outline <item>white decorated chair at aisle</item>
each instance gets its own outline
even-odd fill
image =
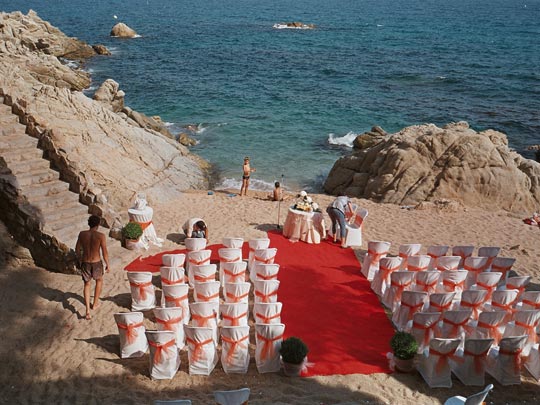
[[[466,258],[464,262],[463,269],[468,271],[467,277],[465,283],[465,288],[470,289],[477,281],[478,275],[482,273],[487,265],[488,259],[487,257],[481,257],[471,256]]]
[[[280,283],[278,280],[256,280],[253,282],[254,288],[254,303],[262,302],[267,303],[273,302],[277,302],[278,298],[278,291]]]
[[[402,258],[398,257],[385,257],[380,259],[379,270],[375,275],[371,283],[371,288],[378,296],[382,297],[387,289],[390,285],[391,279],[390,277],[392,272],[399,271],[401,266]]]
[[[192,405],[192,401],[188,399],[178,399],[176,400],[155,400],[153,401],[153,405]]]
[[[441,312],[418,312],[413,315],[411,326],[409,332],[413,335],[419,346],[418,351],[420,354],[429,344],[430,340],[436,336],[438,326],[438,322],[441,316]]]
[[[477,320],[480,313],[483,309],[487,294],[487,290],[464,290],[462,293],[460,303],[459,305],[460,309],[468,309],[472,310],[471,320]]]
[[[253,272],[255,276],[255,280],[277,280],[280,267],[280,264],[264,264],[258,263],[254,265]]]
[[[495,291],[502,276],[502,273],[498,272],[483,272],[478,274],[476,280],[476,284],[472,285],[470,289],[482,289],[488,291],[485,299],[487,303],[491,302],[491,298],[494,290]]]
[[[430,294],[435,293],[440,279],[440,271],[431,271],[425,270],[427,271],[423,271],[415,272],[415,281],[413,289],[415,291],[419,291],[426,292]]]
[[[225,283],[224,290],[223,288],[224,298],[225,302],[230,303],[238,303],[243,302],[247,303],[249,300],[249,292],[251,288],[251,283],[247,282],[241,283]]]
[[[497,257],[500,252],[500,247],[496,247],[490,246],[488,247],[480,247],[478,250],[478,256],[481,257],[485,257],[487,258],[487,262],[485,266],[484,271],[488,271],[491,269],[492,261],[493,263],[495,257]]]
[[[440,272],[448,270],[458,270],[461,258],[460,256],[442,256],[437,259],[437,261],[436,270],[440,271]]]
[[[537,342],[531,349],[528,356],[523,365],[524,367],[536,381],[537,383],[540,382],[540,354],[539,345]]]
[[[523,348],[523,353],[526,357],[534,344],[538,343],[537,329],[540,321],[540,310],[517,310],[513,315],[512,321],[507,324],[505,328],[504,337],[526,335],[529,336]]]
[[[444,405],[482,405],[486,403],[485,400],[489,393],[493,388],[493,384],[489,384],[481,391],[467,397],[459,396],[460,395],[451,397],[444,402]]]
[[[193,302],[189,303],[191,316],[191,325],[197,327],[206,327],[211,328],[214,332],[213,336],[217,345],[218,339],[218,324],[219,302],[213,301],[209,301],[207,302]]]
[[[248,324],[249,313],[248,312],[248,302],[230,303],[225,303],[221,304],[219,308],[221,320],[221,326],[247,326]]]
[[[446,255],[449,249],[449,246],[443,245],[430,245],[432,246],[427,246],[427,251],[426,255],[430,256],[431,259],[430,262],[428,270],[435,270],[437,267],[437,263],[439,258]]]
[[[455,293],[453,292],[446,293],[431,293],[429,296],[429,305],[426,312],[438,312],[442,314],[447,311],[453,309]]]
[[[162,285],[162,292],[163,306],[169,308],[182,308],[183,312],[183,323],[186,324],[189,322],[190,316],[188,299],[189,289],[189,284],[180,284],[176,285]]]
[[[253,238],[255,239],[250,239],[248,242],[249,247],[248,264],[248,270],[251,270],[251,266],[253,261],[255,250],[261,249],[265,249],[269,248],[270,243],[270,239],[268,238]]]
[[[138,195],[135,201],[134,206],[128,209],[128,214],[130,222],[134,222],[139,223],[143,231],[143,234],[141,240],[147,250],[149,242],[161,248],[163,240],[157,236],[152,220],[153,216],[153,209],[147,205],[146,197],[142,195]]]
[[[256,366],[259,373],[278,372],[281,368],[279,351],[283,337],[285,326],[284,324],[260,324],[256,323],[255,326],[256,348],[255,353]]]
[[[149,347],[145,333],[145,327],[143,322],[144,316],[142,312],[130,312],[128,313],[115,313],[114,318],[118,328],[120,345],[120,358],[131,358],[140,357],[144,355]]]
[[[353,218],[346,224],[345,241],[344,245],[348,247],[353,246],[360,247],[362,244],[362,237],[363,225],[368,215],[368,210],[364,208],[357,208],[356,212]]]
[[[203,249],[205,250],[200,250],[196,251],[188,252],[187,257],[187,261],[186,268],[188,275],[191,281],[191,276],[190,274],[192,266],[197,266],[210,264],[211,258],[211,250],[207,249]]]
[[[243,374],[247,373],[250,359],[249,350],[249,326],[225,326],[221,328],[221,342],[222,348],[221,357],[221,361],[223,369],[227,374],[234,373],[238,373]]]
[[[423,292],[404,291],[399,305],[392,315],[392,322],[399,331],[404,331],[408,323],[416,312],[422,312],[428,301],[428,294]]]
[[[506,314],[505,318],[505,322],[509,322],[511,319],[514,312],[514,305],[518,302],[517,298],[520,291],[512,289],[513,290],[497,290],[493,292],[491,299],[491,303],[484,306],[486,311],[504,311]]]
[[[191,252],[205,250],[207,245],[207,242],[205,238],[191,238],[189,237],[184,240],[184,242],[188,255],[190,251]]]
[[[201,283],[195,282],[194,285],[194,290],[193,295],[195,302],[215,302],[219,303],[220,299],[220,285],[219,281],[210,281]]]
[[[242,248],[244,243],[244,239],[243,238],[235,237],[224,237],[222,240],[222,244],[227,248],[243,249]]]
[[[214,337],[214,331],[212,328],[204,327],[198,327],[190,325],[185,325],[184,329],[186,337],[186,343],[188,347],[189,375],[210,375],[214,369],[218,361],[218,356],[216,344]]]
[[[474,326],[472,336],[476,338],[486,338],[493,339],[493,344],[498,345],[504,333],[507,321],[505,321],[506,315],[506,311],[485,311],[480,313],[477,321]]]
[[[516,260],[515,258],[497,256],[493,260],[491,267],[491,272],[501,272],[502,276],[500,282],[502,284],[504,284]]]
[[[249,400],[250,392],[250,388],[243,388],[238,390],[218,391],[214,391],[214,399],[217,405],[247,405]]]
[[[250,271],[250,278],[252,282],[256,279],[254,270],[257,264],[273,264],[277,253],[277,248],[267,248],[265,249],[256,249],[254,252],[251,263],[249,267]]]
[[[508,277],[506,280],[505,290],[517,290],[518,294],[515,300],[519,301],[521,296],[529,284],[531,280],[531,276],[516,276],[512,277]]]
[[[178,350],[182,350],[185,345],[185,339],[183,326],[186,322],[184,319],[184,310],[180,307],[176,308],[155,308],[153,311],[158,331],[171,331],[175,333],[176,345]]]
[[[413,272],[419,272],[428,271],[429,269],[429,265],[431,261],[431,257],[426,255],[414,255],[416,256],[411,256],[408,258],[407,265],[407,270]]]
[[[217,268],[217,264],[205,264],[203,265],[193,265],[191,266],[188,279],[189,279],[190,286],[194,286],[195,283],[201,283],[213,281],[216,281]]]
[[[465,282],[468,272],[464,270],[452,270],[448,271],[441,272],[440,283],[437,290],[439,292],[455,292],[456,296],[455,298],[459,300],[461,298],[461,294],[464,289]]]
[[[161,285],[170,285],[185,284],[185,270],[181,267],[176,267],[160,266],[160,275]]]
[[[391,244],[390,242],[380,241],[368,241],[368,249],[367,253],[364,258],[361,269],[362,274],[366,277],[368,281],[372,281],[376,272],[379,271],[379,267],[380,259],[388,255]]]
[[[223,264],[236,263],[242,263],[242,253],[241,249],[235,248],[222,248],[218,250],[219,260],[219,274],[220,280],[223,286],[224,282],[223,269]]]
[[[486,365],[486,372],[492,376],[498,382],[502,385],[516,385],[521,383],[522,350],[527,340],[527,335],[518,336],[502,338],[498,346],[493,346],[488,353]]]
[[[464,345],[464,349],[458,349],[457,353],[459,361],[450,360],[451,369],[453,373],[464,385],[477,386],[483,386],[485,383],[485,371],[487,355],[493,343],[493,339],[466,339]]]
[[[390,280],[390,286],[386,290],[382,300],[383,304],[393,312],[394,312],[400,303],[403,292],[411,290],[414,282],[415,274],[411,272],[407,271],[396,271],[391,273]]]
[[[540,310],[540,291],[524,291],[520,298],[520,302],[516,304],[516,308],[521,309]]]
[[[464,310],[450,310],[443,313],[439,333],[439,337],[444,338],[453,338],[464,339],[467,335],[469,330],[469,325],[470,319],[472,312],[469,308]]]
[[[398,254],[400,258],[402,258],[401,266],[401,270],[406,270],[407,268],[408,261],[409,257],[414,256],[419,254],[421,249],[422,245],[417,243],[412,243],[414,244],[403,244],[399,246]]]
[[[220,277],[222,277],[222,287],[227,283],[233,283],[246,282],[246,276],[247,262],[243,261],[242,262],[230,263],[224,263],[220,267]]]
[[[460,339],[443,339],[435,338],[430,341],[429,348],[424,351],[418,358],[418,362],[417,369],[430,388],[434,388],[441,387],[448,388],[452,387],[451,372],[449,360],[455,357],[455,353],[460,343]]]
[[[162,265],[166,267],[183,267],[185,262],[186,256],[185,254],[163,254],[162,257]]]
[[[148,272],[128,272],[127,275],[130,286],[131,296],[132,299],[131,306],[132,311],[141,311],[153,309],[156,305],[155,288],[152,282],[152,273]]]
[[[180,366],[180,359],[177,346],[176,345],[175,333],[171,331],[147,331],[146,336],[148,340],[150,352],[149,360],[150,374],[151,378],[155,380],[167,379],[171,379],[174,377]]]
[[[473,252],[474,252],[475,246],[473,245],[456,245],[458,246],[453,246],[452,251],[452,255],[455,256],[459,256],[460,258],[459,269],[463,269],[464,262],[466,258],[472,256]]]
[[[259,302],[254,304],[253,309],[253,316],[255,323],[266,324],[281,323],[282,302],[266,303]]]

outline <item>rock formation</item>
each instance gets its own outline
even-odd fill
[[[376,201],[408,205],[441,199],[449,199],[459,201],[468,206],[479,206],[487,208],[499,208],[519,212],[523,211],[530,212],[540,207],[540,164],[528,159],[509,149],[506,135],[492,130],[477,132],[469,128],[468,123],[460,122],[440,128],[432,124],[407,127],[371,147],[354,152],[350,155],[339,159],[334,165],[324,185],[325,191],[334,194],[344,193],[350,196],[372,199]]]
[[[137,32],[125,24],[123,23],[117,23],[112,29],[110,35],[114,37],[125,38],[133,38],[137,36]]]
[[[100,44],[97,44],[92,46],[93,50],[99,55],[111,55],[111,53],[104,45]]]

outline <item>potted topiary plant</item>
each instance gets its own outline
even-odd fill
[[[308,347],[302,340],[296,337],[289,337],[281,342],[280,353],[285,375],[290,376],[299,376],[307,360]]]
[[[122,235],[125,241],[126,248],[132,250],[138,248],[140,239],[143,233],[142,227],[139,223],[135,222],[128,222],[122,229]]]
[[[414,370],[414,358],[416,355],[419,347],[417,342],[412,334],[398,330],[391,339],[390,344],[393,354],[393,359],[396,371],[406,372],[410,372]]]

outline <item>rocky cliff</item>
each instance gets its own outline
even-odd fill
[[[509,148],[505,134],[491,130],[476,133],[464,121],[440,128],[431,124],[408,127],[395,134],[381,136],[375,143],[338,160],[334,165],[324,185],[325,191],[334,194],[344,193],[351,196],[371,199],[375,201],[409,205],[443,198],[460,201],[465,205],[502,209],[519,212],[531,212],[540,208],[540,164],[524,158]]]

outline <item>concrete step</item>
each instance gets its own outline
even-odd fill
[[[43,158],[43,151],[35,146],[30,146],[28,147],[23,147],[14,149],[6,150],[0,150],[0,154],[6,161],[8,164],[8,167],[11,162],[17,162],[30,160],[41,159]]]
[[[52,208],[53,209],[60,209],[64,206],[69,202],[74,201],[78,201],[78,195],[69,191],[62,191],[58,193],[50,196],[42,196],[36,197],[29,199],[30,203],[40,209],[44,213],[50,212]]]
[[[77,238],[80,231],[89,229],[87,223],[74,223],[73,225],[67,228],[57,230],[52,232],[51,234],[56,237],[57,240],[63,243],[67,246],[71,248],[75,248]]]
[[[50,197],[58,194],[64,191],[69,190],[69,184],[65,182],[58,180],[53,180],[41,183],[30,184],[26,186],[22,187],[22,192],[31,202],[34,197],[38,197],[45,196]]]
[[[29,172],[16,176],[17,181],[21,187],[27,186],[31,184],[37,184],[59,179],[59,173],[51,169],[44,170],[40,169],[33,171]]]
[[[7,139],[0,136],[0,155],[3,155],[5,153],[16,153],[22,149],[38,149],[38,140],[30,137],[26,135],[20,136],[14,136]]]
[[[88,215],[78,210],[67,211],[62,209],[63,215],[55,220],[47,222],[44,226],[44,229],[48,229],[54,231],[60,231],[66,228],[70,228],[75,227],[79,231],[87,228]]]
[[[9,135],[12,133],[21,133],[19,132],[25,133],[26,131],[26,126],[17,122],[7,122],[9,123],[2,122],[4,123],[0,123],[0,135],[3,136]]]
[[[59,229],[56,223],[61,223],[64,218],[69,218],[78,221],[82,219],[84,223],[87,223],[88,217],[88,207],[78,203],[76,204],[71,204],[60,207],[55,210],[56,211],[44,212],[42,211],[44,218],[45,222],[45,226],[49,227],[54,230]]]
[[[35,160],[22,161],[10,163],[7,167],[16,175],[23,174],[31,172],[38,170],[45,170],[50,168],[50,162],[44,159],[33,159]]]
[[[0,110],[0,126],[1,126],[5,123],[20,123],[19,118],[17,115],[11,113],[11,112],[8,114]]]

